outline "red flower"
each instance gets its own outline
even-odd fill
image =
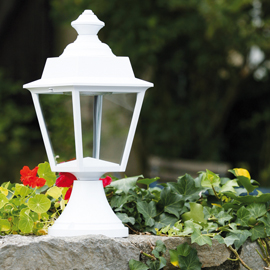
[[[71,195],[72,189],[72,187],[70,187],[67,191],[64,198],[65,200],[69,200]]]
[[[59,173],[60,177],[56,180],[56,186],[61,187],[69,187],[73,185],[74,180],[76,180],[76,178],[73,174],[65,172],[61,172]]]
[[[37,176],[38,167],[35,167],[32,171],[28,166],[24,166],[22,170],[20,171],[21,177],[20,181],[21,180],[26,187],[27,185],[33,188],[37,187],[41,187],[45,185],[46,181],[46,180]]]
[[[107,187],[106,186],[111,184],[112,180],[113,179],[109,176],[104,177],[106,178],[101,178],[98,180],[102,180],[103,184],[103,187]]]
[[[69,187],[69,188],[66,193],[64,199],[68,201],[71,195],[73,184],[74,180],[77,180],[75,176],[73,174],[65,172],[61,172],[59,173],[60,177],[56,180],[56,186],[61,187]]]

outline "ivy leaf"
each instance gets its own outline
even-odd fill
[[[29,199],[28,203],[28,207],[33,211],[37,213],[43,213],[47,212],[50,208],[51,204],[51,201],[43,194],[38,194],[34,196],[35,197]]]
[[[224,212],[223,210],[219,212],[216,216],[217,220],[218,218],[218,223],[224,226],[226,221],[228,221],[232,219],[233,217],[229,214],[226,212]]]
[[[244,187],[249,193],[255,190],[258,186],[259,185],[252,185],[251,180],[248,178],[244,176],[237,176],[237,179],[240,186],[244,186]]]
[[[20,230],[24,233],[31,233],[33,229],[34,223],[32,219],[27,215],[22,215],[20,218],[20,220],[18,226]]]
[[[202,223],[206,223],[206,220],[204,219],[203,206],[194,202],[190,202],[190,212],[185,213],[182,215],[182,219],[183,221],[192,220],[195,222]]]
[[[163,268],[163,265],[160,264],[162,263],[158,260],[153,261],[149,260],[147,260],[146,264],[148,265],[151,270],[158,270]]]
[[[225,244],[227,247],[233,245],[235,242],[236,241],[240,239],[234,234],[230,234],[232,235],[229,235],[224,238],[223,237],[219,235],[216,235],[212,238],[216,240],[221,244]]]
[[[237,239],[234,243],[236,251],[237,250],[241,247],[244,242],[248,239],[248,237],[252,235],[252,232],[251,232],[247,230],[238,230],[237,234],[238,240]],[[230,233],[229,232],[229,236],[234,235],[236,234]]]
[[[132,258],[129,262],[129,266],[130,270],[148,270],[149,268],[148,266],[143,263],[139,261],[137,261],[133,259]]]
[[[187,257],[190,253],[192,249],[186,242],[177,246],[176,250],[169,250],[171,264],[172,264],[177,267],[179,267],[179,265],[178,256],[182,256]]]
[[[201,270],[202,263],[200,262],[198,258],[196,249],[193,249],[193,247],[188,255],[189,256],[178,256],[179,260],[179,265],[181,270]]]
[[[234,187],[238,187],[240,185],[238,185],[236,180],[230,180],[228,181],[221,187],[220,192],[223,193],[227,191],[232,191],[230,192],[236,193],[235,189],[234,188]]]
[[[156,227],[154,228],[160,229],[165,227],[169,225],[172,226],[179,220],[175,217],[169,214],[165,213],[164,213],[160,215],[158,221],[156,221],[154,225]]]
[[[130,177],[117,180],[112,182],[109,186],[112,186],[119,190],[121,190],[126,194],[127,194],[129,190],[136,186],[136,183],[138,179],[143,177],[143,175],[139,175],[139,176]]]
[[[126,203],[131,196],[123,193],[119,195],[114,195],[111,200],[110,203],[111,207],[114,208],[118,208]]]
[[[183,196],[183,200],[191,200],[193,201],[199,198],[199,191],[201,191],[201,189],[196,187],[194,179],[188,174],[186,174],[183,176],[178,178],[177,183],[173,182],[168,182],[167,185],[174,191],[179,194]]]
[[[255,218],[258,218],[262,216],[267,212],[266,207],[264,203],[253,203],[249,205],[246,208],[250,213],[251,216]]]
[[[0,231],[9,231],[11,227],[10,224],[10,222],[6,219],[0,219]]]
[[[0,193],[0,210],[6,203],[10,202],[9,201],[3,193]]]
[[[147,187],[148,190],[150,184],[155,182],[159,179],[161,178],[157,177],[154,177],[156,178],[150,178],[152,179],[147,178],[138,180],[137,183],[141,184],[145,184]]]
[[[184,205],[184,201],[182,200],[182,196],[178,194],[172,194],[171,189],[169,188],[164,188],[161,193],[160,198],[158,205],[162,207],[164,210],[165,212],[175,215],[179,220],[180,214],[180,212]]]
[[[38,170],[37,172],[40,178],[42,178],[46,180],[46,184],[49,188],[50,187],[54,185],[56,180],[56,176],[54,172],[51,171],[50,164],[47,162],[45,162],[38,165]]]
[[[125,213],[116,213],[116,215],[122,222],[123,223],[131,223],[133,226],[135,223],[135,219],[134,217],[130,217]]]
[[[236,196],[234,193],[230,192],[225,192],[224,194],[229,197],[234,199],[238,201],[246,204],[257,203],[265,203],[270,200],[270,193],[266,193],[259,196],[245,195],[247,196]]]
[[[138,212],[142,214],[145,219],[145,225],[152,227],[155,223],[154,217],[157,215],[156,207],[155,202],[151,201],[152,202],[148,203],[144,201],[139,201],[141,202],[137,202],[137,208]]]
[[[250,237],[252,242],[253,241],[254,241],[259,238],[264,238],[266,237],[265,226],[262,224],[261,224],[254,226],[250,231],[250,232],[252,235]]]
[[[221,181],[218,175],[214,173],[209,170],[206,169],[206,170],[207,171],[202,173],[203,177],[201,182],[201,186],[204,187],[212,188],[213,187],[219,187]]]
[[[212,241],[210,237],[206,235],[202,234],[200,230],[195,228],[195,229],[191,236],[191,243],[197,242],[196,243],[201,246],[205,244],[207,244],[211,246],[212,246]]]
[[[265,234],[266,232],[267,236],[270,236],[270,214],[268,213],[267,212],[266,216],[263,217],[258,219],[259,221],[263,222],[265,230]]]
[[[240,225],[248,227],[249,226],[248,222],[250,218],[250,213],[243,205],[237,212],[237,218],[235,222],[235,223],[240,224]]]

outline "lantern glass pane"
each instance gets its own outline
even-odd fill
[[[121,164],[123,153],[125,146],[130,126],[136,99],[136,93],[125,94],[113,93],[103,94],[92,96],[87,96],[82,93],[81,98],[82,133],[83,139],[83,149],[84,157],[90,157],[115,163]]]
[[[75,159],[75,151],[74,128],[73,121],[72,100],[72,96],[64,94],[40,94],[39,99],[44,119],[49,137],[51,144],[54,156],[58,164],[69,160]]]

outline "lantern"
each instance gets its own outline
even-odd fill
[[[47,59],[41,79],[31,82],[23,86],[31,92],[46,151],[52,171],[57,172],[68,172],[74,174],[78,180],[74,182],[72,193],[69,202],[61,215],[49,229],[49,235],[58,236],[70,236],[92,234],[101,234],[111,237],[128,237],[128,230],[114,213],[108,204],[100,177],[107,172],[121,172],[125,171],[133,140],[145,92],[153,84],[134,77],[133,71],[128,57],[116,57],[108,46],[98,39],[97,33],[104,25],[91,10],[86,10],[71,24],[78,34],[77,39],[65,48],[64,52],[58,57]],[[65,151],[75,152],[68,157],[65,157]],[[58,110],[58,106],[64,106],[65,110]],[[67,147],[61,144],[67,139]],[[52,105],[53,97],[57,101]],[[109,132],[114,130],[114,136]],[[67,127],[68,123],[73,125]],[[55,157],[59,156],[60,161]],[[57,115],[58,120],[54,120]],[[62,128],[65,132],[61,133]]]

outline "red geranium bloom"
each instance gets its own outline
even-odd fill
[[[101,178],[98,180],[102,180],[103,184],[103,187],[107,187],[106,186],[111,184],[112,180],[113,179],[109,176],[104,177],[106,178]]]
[[[35,167],[32,171],[28,166],[24,166],[22,170],[20,171],[21,177],[20,181],[21,180],[26,187],[27,185],[33,188],[37,187],[41,187],[45,185],[46,181],[46,180],[37,176],[38,167]]]
[[[61,172],[59,173],[60,177],[56,180],[56,186],[61,187],[69,187],[69,188],[66,193],[64,199],[68,201],[71,195],[73,184],[74,180],[77,180],[75,176],[73,174],[66,172]]]
[[[69,200],[71,195],[72,189],[72,187],[70,187],[67,191],[64,198],[65,200]]]
[[[66,172],[61,172],[59,173],[60,177],[56,180],[56,186],[61,187],[69,187],[73,185],[74,180],[76,180],[76,178],[73,174]]]

